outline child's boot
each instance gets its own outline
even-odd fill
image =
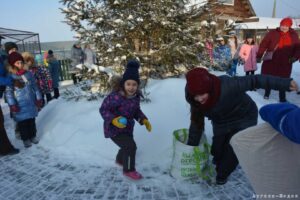
[[[23,143],[25,148],[28,148],[32,146],[31,142],[28,138],[28,140],[24,140]]]
[[[129,172],[123,172],[123,175],[133,180],[139,180],[143,178],[141,174],[139,172],[135,171],[131,171]]]
[[[37,138],[35,137],[31,138],[30,141],[34,144],[38,144],[39,142]]]

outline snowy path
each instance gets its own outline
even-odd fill
[[[24,151],[17,155],[2,157],[0,159],[0,175],[1,179],[0,186],[0,200],[21,200],[25,199],[36,200],[55,200],[59,199],[62,200],[105,199],[159,199],[163,200],[180,199],[243,199],[251,199],[253,193],[249,184],[239,168],[232,176],[226,186],[210,186],[205,183],[201,182],[190,183],[177,181],[170,177],[167,172],[160,171],[157,166],[149,166],[140,170],[145,176],[144,180],[137,182],[133,182],[128,180],[121,175],[121,168],[114,165],[107,167],[95,166],[87,164],[75,164],[66,160],[62,161],[62,156],[58,156],[48,151],[38,145]]]

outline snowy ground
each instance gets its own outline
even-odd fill
[[[14,138],[14,125],[8,114],[8,107],[2,103],[5,119],[5,125],[12,143],[22,151],[19,155],[0,157],[0,200],[37,199],[141,199],[252,199],[253,192],[240,167],[233,173],[225,186],[208,185],[202,181],[186,182],[176,180],[169,175],[172,151],[172,132],[177,129],[189,127],[189,107],[184,98],[184,91],[185,79],[152,80],[147,88],[150,93],[151,104],[142,104],[142,109],[152,123],[153,129],[151,133],[147,132],[144,126],[135,125],[135,139],[138,147],[136,160],[138,169],[145,177],[142,181],[134,182],[128,180],[122,176],[121,168],[115,165],[114,161],[118,148],[108,139],[104,139],[102,125],[103,121],[98,111],[102,101],[81,101],[77,102],[60,99],[52,101],[41,111],[37,120],[38,136],[40,140],[39,144],[28,149],[24,149],[22,142]],[[248,92],[260,107],[269,103],[274,103],[278,101],[278,93],[273,91],[270,100],[262,99],[263,89],[256,92]],[[293,93],[287,93],[287,100],[300,106],[300,96]],[[300,64],[298,63],[294,66],[293,77],[300,81]],[[212,132],[210,122],[206,120],[206,134],[211,141]],[[243,75],[242,66],[238,70],[239,75]]]

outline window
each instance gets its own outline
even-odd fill
[[[218,0],[219,2],[224,4],[227,5],[234,5],[234,0]]]

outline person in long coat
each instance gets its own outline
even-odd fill
[[[73,46],[71,50],[71,62],[69,72],[71,74],[71,78],[72,78],[74,84],[76,84],[81,81],[81,77],[77,75],[80,73],[80,68],[79,70],[76,66],[80,64],[83,64],[84,58],[84,53],[79,42],[76,42]]]
[[[6,155],[10,155],[19,153],[19,150],[14,147],[9,140],[9,139],[6,132],[4,124],[4,118],[1,106],[0,107],[0,155],[2,156]],[[0,59],[0,86],[6,86],[13,85],[13,80],[12,78],[7,76],[6,73],[7,73],[4,66],[4,62],[1,56]],[[4,90],[0,90],[0,98],[2,98]],[[5,91],[5,87],[3,87],[4,89]]]
[[[298,87],[295,81],[290,78],[282,78],[264,75],[256,75],[240,77],[231,77],[224,75],[218,77],[209,73],[205,68],[194,68],[186,74],[187,84],[186,82],[185,93],[186,101],[191,105],[191,121],[188,140],[188,145],[194,146],[198,146],[205,126],[204,119],[206,117],[211,120],[213,131],[213,137],[211,153],[213,156],[213,162],[216,166],[216,170],[217,174],[216,179],[216,184],[225,184],[229,175],[233,172],[238,164],[238,161],[229,142],[232,136],[240,131],[257,124],[258,114],[258,110],[255,103],[246,92],[260,88],[264,89],[268,86],[275,90],[283,90],[285,91],[294,90],[298,91]]]
[[[285,78],[289,78],[291,74],[292,69],[292,65],[299,57],[299,52],[297,51],[299,43],[299,37],[296,31],[291,28],[293,22],[291,18],[284,18],[280,23],[280,27],[274,30],[271,30],[264,38],[261,43],[257,54],[257,58],[258,62],[260,62],[265,52],[273,52],[272,60],[267,60],[263,61],[262,65],[261,74],[267,75],[271,75],[280,77]],[[286,102],[286,98],[285,91],[280,90],[279,93],[279,98],[280,102]],[[271,91],[268,87],[265,91],[264,98],[268,99]]]

